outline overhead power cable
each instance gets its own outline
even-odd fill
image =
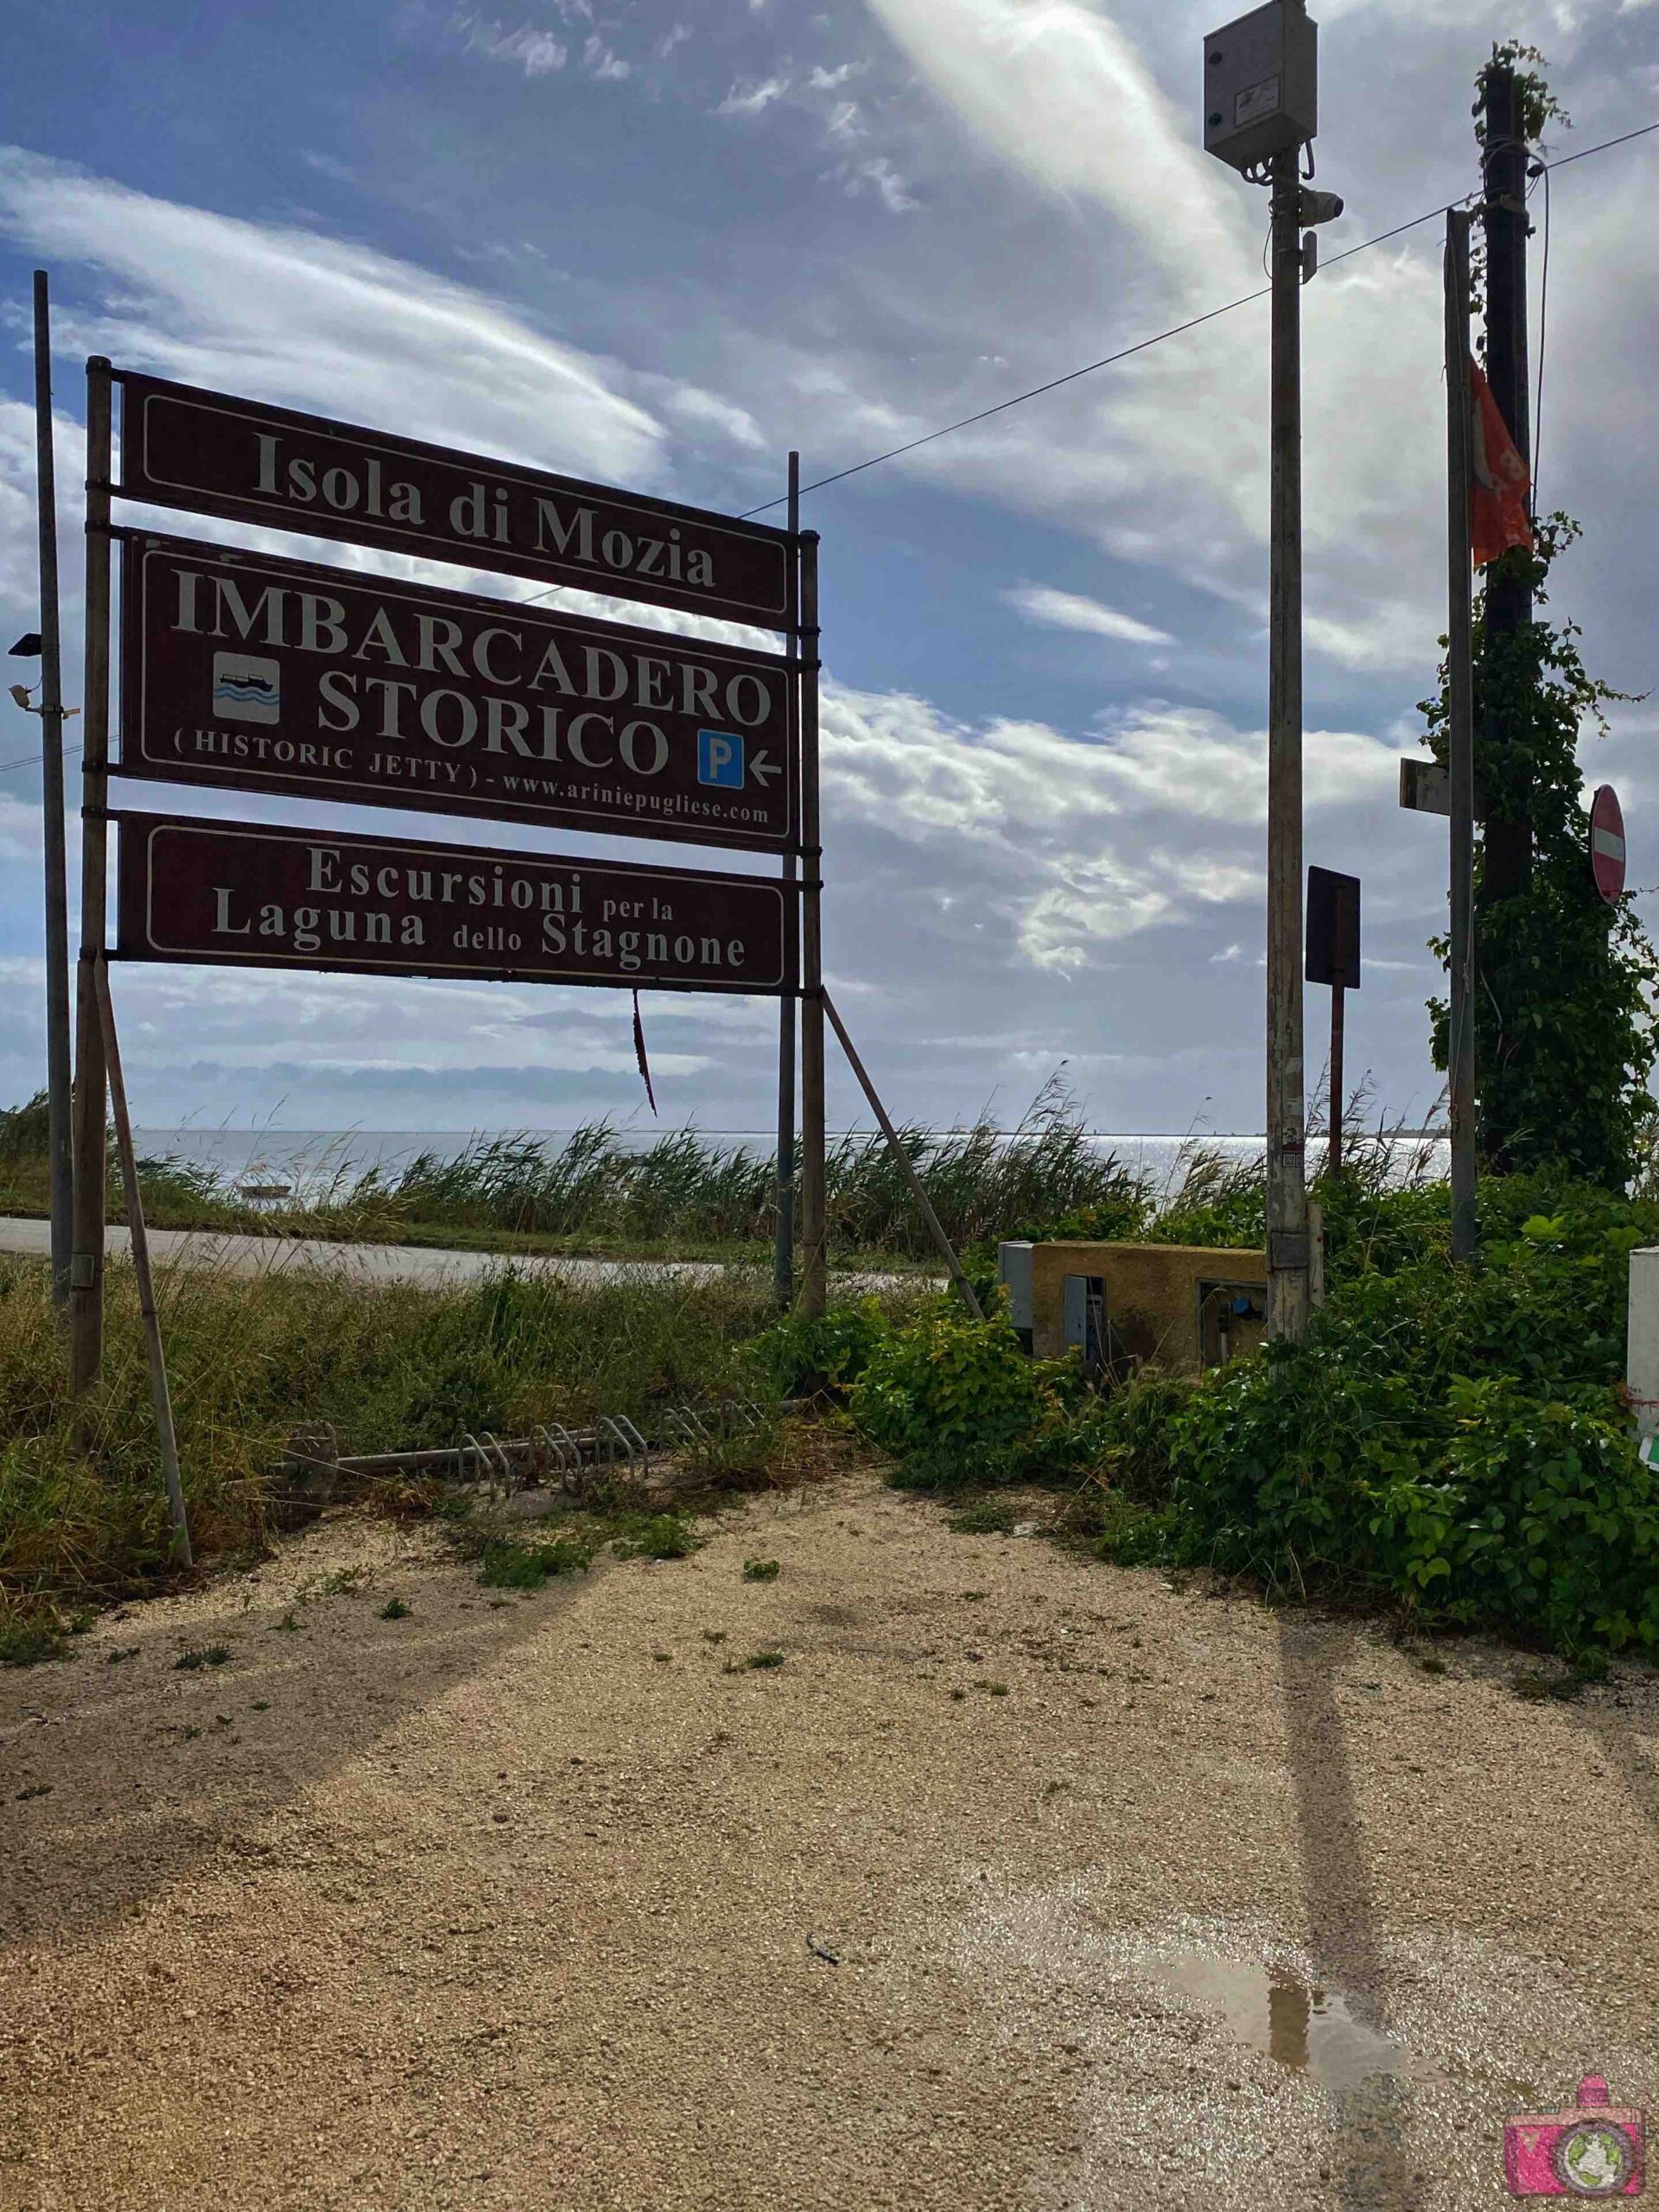
[[[802,486],[803,495],[836,484],[1126,359],[1269,296],[1271,286],[1264,286],[1160,332],[888,450]],[[1438,206],[1323,260],[1326,269],[1410,232],[1441,215],[1448,206],[1465,206],[1481,196],[1477,191]],[[1541,165],[1547,181],[1550,171],[1614,149],[1659,131],[1657,121]],[[0,776],[36,763],[42,757],[37,753],[0,765]],[[747,519],[783,504],[779,497],[746,512],[736,518]],[[552,596],[560,586],[529,595],[531,600]],[[1539,406],[1541,410],[1541,352]]]
[[[1271,286],[1258,288],[1228,302],[963,417],[802,486],[802,496],[842,481],[1126,359],[1270,295]],[[1442,215],[1448,206],[1463,206],[1481,196],[1478,191],[1429,208],[1418,216],[1322,260],[1321,266],[1327,269],[1409,232]],[[1659,120],[1544,165],[1546,171],[1605,151],[1659,130]],[[784,503],[780,496],[747,511],[739,518],[753,518]]]

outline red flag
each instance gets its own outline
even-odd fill
[[[632,1031],[638,1067],[645,1088],[646,1094],[653,1116],[658,1113],[648,1062],[638,991],[632,993]]]
[[[1470,363],[1472,392],[1471,517],[1472,557],[1477,567],[1490,563],[1516,545],[1532,551],[1535,543],[1529,511],[1530,484],[1528,468],[1515,444],[1482,369],[1471,356]]]

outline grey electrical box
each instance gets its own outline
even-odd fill
[[[1028,1241],[1010,1241],[999,1243],[999,1271],[1001,1282],[1008,1293],[1011,1325],[1017,1331],[1031,1332],[1034,1325],[1033,1244]]]
[[[1317,26],[1298,0],[1273,0],[1210,35],[1205,41],[1205,149],[1241,171],[1310,142],[1317,133]]]

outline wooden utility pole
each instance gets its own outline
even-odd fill
[[[1473,840],[1475,803],[1472,714],[1471,509],[1472,394],[1470,371],[1470,214],[1462,209],[1448,209],[1445,264],[1445,313],[1448,439],[1447,458],[1449,891],[1450,916],[1448,1080],[1453,1257],[1467,1261],[1478,1254]]]
[[[42,674],[40,714],[41,722],[48,1111],[53,1296],[60,1307],[68,1302],[73,1241],[73,1170],[67,868],[59,577],[48,283],[46,271],[34,271],[34,328],[40,601]]]
[[[1306,1183],[1302,891],[1302,594],[1300,409],[1300,293],[1305,267],[1300,237],[1302,199],[1299,148],[1275,152],[1271,162],[1271,268],[1272,271],[1270,601],[1268,812],[1266,1219],[1268,1271],[1268,1334],[1298,1341],[1305,1332],[1308,1315],[1309,1244]]]
[[[1482,76],[1483,197],[1481,213],[1485,239],[1484,315],[1487,381],[1522,461],[1530,467],[1527,303],[1527,148],[1522,94],[1513,67],[1493,61]],[[1533,844],[1526,779],[1485,774],[1479,779],[1488,795],[1480,896],[1483,909],[1525,893],[1532,879]],[[1498,563],[1487,580],[1484,617],[1489,642],[1522,631],[1533,620],[1532,593],[1524,579],[1508,573],[1513,563]],[[1506,1168],[1513,1131],[1502,1125],[1499,1096],[1492,1091],[1486,1100],[1484,1138],[1489,1161],[1501,1172]],[[1492,1057],[1500,1064],[1524,1043],[1509,1033],[1508,1009],[1499,1005]],[[1485,748],[1496,748],[1510,736],[1496,721],[1489,695],[1480,734]],[[1508,817],[1495,818],[1491,809],[1508,804]]]

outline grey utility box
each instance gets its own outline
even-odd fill
[[[1311,141],[1317,132],[1317,26],[1297,0],[1273,0],[1210,35],[1205,41],[1205,149],[1241,171]]]

